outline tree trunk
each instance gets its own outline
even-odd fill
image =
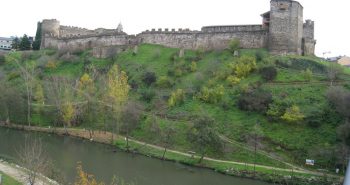
[[[129,153],[129,138],[127,134],[126,139],[126,148]]]
[[[29,126],[31,126],[31,117],[30,119],[31,112],[30,97],[29,87],[27,85],[27,121]]]
[[[199,163],[201,163],[204,158],[205,153],[202,153],[200,158]]]
[[[162,157],[162,160],[164,160],[166,152],[167,152],[167,147],[165,147],[164,150]]]
[[[68,132],[66,124],[64,124],[65,135],[68,135]]]

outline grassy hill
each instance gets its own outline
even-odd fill
[[[90,51],[72,53],[68,54],[50,50],[45,50],[34,52],[14,52],[0,59],[0,91],[5,92],[0,99],[0,120],[4,121],[8,118],[15,123],[26,124],[27,112],[25,84],[16,60],[22,65],[33,63],[35,73],[33,78],[43,85],[45,104],[41,105],[33,98],[32,124],[43,126],[62,126],[62,118],[58,116],[56,108],[52,104],[49,85],[51,77],[58,77],[71,80],[77,80],[85,73],[95,76],[96,96],[102,99],[105,76],[113,64],[118,64],[127,74],[131,88],[129,100],[137,102],[144,107],[143,115],[139,125],[130,133],[133,138],[154,144],[162,144],[162,139],[156,132],[161,131],[171,124],[175,127],[174,143],[171,148],[182,151],[194,151],[193,145],[188,140],[188,132],[192,126],[195,118],[202,115],[211,116],[215,121],[215,127],[221,137],[227,139],[221,151],[214,150],[208,151],[208,156],[222,159],[282,167],[287,167],[282,161],[303,166],[306,159],[316,159],[315,169],[322,168],[334,171],[335,167],[341,167],[342,160],[337,153],[341,142],[337,134],[337,128],[344,123],[345,118],[338,113],[325,95],[331,86],[330,73],[335,67],[315,57],[287,56],[271,56],[266,50],[240,50],[240,57],[235,57],[228,51],[194,51],[186,50],[184,56],[179,56],[180,49],[145,44],[138,47],[137,51],[130,49],[108,59],[99,59],[92,57]],[[104,129],[104,123],[112,121],[100,107],[88,112],[95,116],[81,116],[75,120],[73,127]],[[333,86],[342,86],[348,90],[350,86],[350,69],[341,68],[342,73],[337,74],[332,83]],[[184,92],[183,99],[177,100],[173,106],[168,101],[179,88]],[[240,69],[250,65],[250,69],[243,75],[238,75]],[[258,142],[256,159],[254,153],[255,141]]]

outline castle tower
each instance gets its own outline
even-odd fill
[[[314,38],[314,21],[308,20],[307,19],[303,26],[303,39],[302,41],[303,55],[314,55],[315,49],[316,40]]]
[[[116,28],[117,32],[123,32],[123,27],[121,23],[121,21],[118,25],[117,30]]]
[[[60,23],[58,20],[54,19],[46,19],[42,21],[42,35],[45,36],[47,35],[55,37],[59,37]]]
[[[303,9],[302,5],[298,2],[290,0],[271,0],[270,4],[271,6],[270,13],[269,30],[269,34],[268,43],[270,52],[274,53],[283,54],[294,54],[301,55],[302,53],[303,21]]]

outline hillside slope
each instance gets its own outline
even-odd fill
[[[344,158],[338,153],[343,146],[340,138],[337,134],[337,128],[344,124],[345,118],[327,98],[326,94],[332,86],[341,86],[348,90],[350,83],[350,70],[334,66],[313,57],[287,56],[270,56],[266,50],[240,50],[240,57],[234,57],[228,50],[207,52],[186,50],[183,56],[179,55],[180,49],[168,48],[156,45],[142,45],[136,50],[128,50],[108,59],[93,58],[89,51],[73,53],[62,53],[50,50],[44,50],[36,52],[10,53],[0,61],[1,94],[0,99],[0,120],[23,124],[28,122],[28,112],[26,88],[23,71],[30,71],[32,81],[33,91],[30,116],[32,124],[42,126],[62,126],[63,118],[58,112],[51,83],[58,81],[67,81],[74,85],[85,73],[90,75],[94,82],[94,95],[96,101],[83,108],[77,108],[79,112],[71,126],[85,128],[104,129],[113,122],[113,116],[104,108],[95,102],[104,101],[104,92],[106,88],[106,75],[113,64],[118,64],[122,70],[126,72],[130,86],[129,101],[136,102],[143,107],[140,122],[130,134],[133,138],[154,144],[163,145],[163,139],[159,133],[165,130],[170,125],[175,128],[174,142],[169,147],[181,151],[191,151],[196,150],[188,138],[188,134],[196,118],[205,115],[215,119],[215,129],[219,134],[224,144],[221,150],[212,149],[208,151],[207,156],[215,158],[282,167],[286,167],[290,163],[300,166],[304,165],[305,159],[316,159],[315,169],[322,168],[334,171],[335,167],[341,167]],[[72,106],[79,107],[87,101],[78,92],[70,95],[74,101]],[[258,150],[255,156],[255,146]]]

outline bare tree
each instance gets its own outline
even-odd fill
[[[175,141],[174,137],[176,133],[176,130],[174,126],[170,124],[166,125],[166,126],[162,132],[162,142],[164,147],[164,151],[162,157],[163,161],[164,160],[166,152],[167,152],[167,149],[173,145]]]
[[[45,153],[41,140],[36,138],[32,139],[28,137],[26,137],[24,143],[24,144],[19,151],[18,154],[21,165],[27,169],[26,179],[30,185],[34,185],[39,175],[39,174],[44,173],[47,171],[50,165],[47,155]]]
[[[121,131],[125,134],[126,134],[126,147],[128,151],[129,149],[129,138],[130,132],[136,128],[140,124],[140,120],[144,109],[142,105],[136,102],[130,101],[126,104],[126,105],[123,110],[122,115]]]
[[[30,127],[31,125],[31,106],[33,94],[33,91],[35,83],[35,75],[36,73],[35,66],[34,62],[27,62],[24,64],[23,64],[19,61],[16,59],[14,59],[15,62],[19,68],[21,77],[24,80],[25,84],[27,100],[27,122]]]
[[[61,119],[63,121],[63,125],[65,129],[66,134],[68,134],[67,127],[70,127],[79,113],[80,113],[79,105],[81,104],[85,104],[86,102],[85,101],[79,102],[75,101],[76,97],[75,89],[74,84],[69,80],[65,78],[59,77],[50,77],[48,80],[50,81],[45,84],[47,84],[48,94],[48,100],[52,102],[57,109],[58,113],[58,115]]]
[[[334,63],[331,63],[327,69],[327,74],[329,81],[330,79],[331,85],[332,87],[333,85],[334,80],[336,80],[343,71],[342,67],[338,64]]]

